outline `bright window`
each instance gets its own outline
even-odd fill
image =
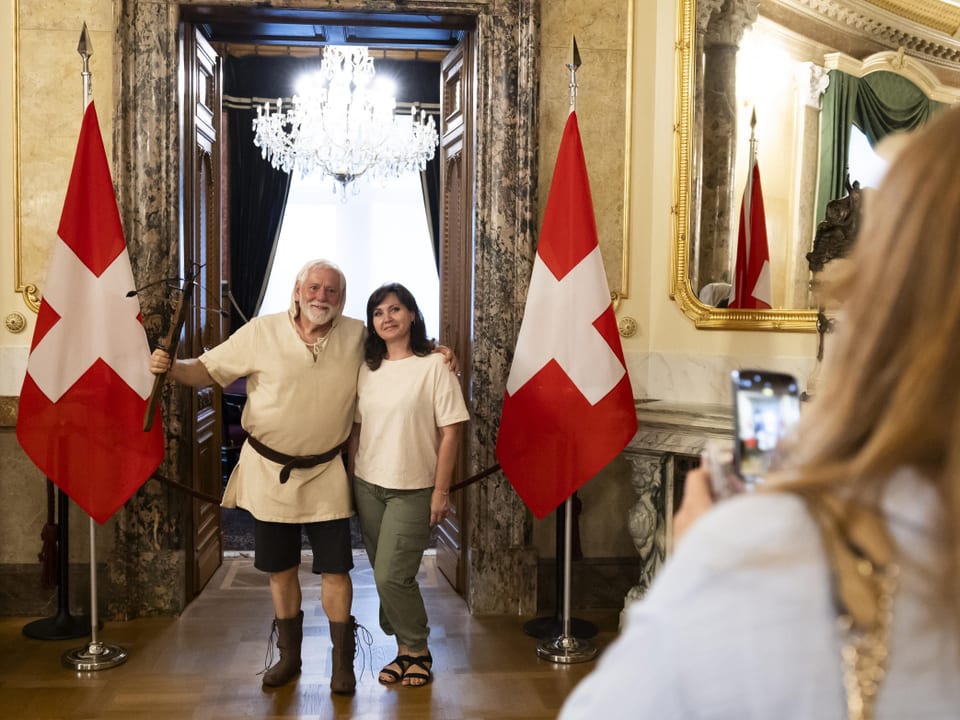
[[[425,318],[428,336],[439,337],[439,279],[423,198],[420,175],[412,172],[387,183],[362,183],[357,194],[348,189],[346,201],[332,190],[332,181],[315,174],[303,178],[294,173],[271,272],[260,311],[260,315],[288,310],[296,274],[308,260],[321,258],[332,261],[342,269],[347,279],[345,315],[365,321],[367,300],[372,291],[386,282],[399,282],[413,293]]]
[[[852,125],[851,132],[848,159],[850,182],[859,181],[861,188],[870,187],[877,187],[887,168],[888,162],[878,155],[869,143],[868,139],[858,127]]]

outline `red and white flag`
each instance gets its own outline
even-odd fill
[[[495,453],[505,474],[534,516],[542,519],[609,463],[628,443],[637,429],[635,407],[599,246],[589,184],[576,115],[571,111],[562,138],[547,203],[524,314],[507,385]]]
[[[751,165],[748,175],[741,206],[733,294],[729,307],[744,309],[763,309],[771,307],[772,297],[768,243],[759,167],[755,157],[751,156]]]
[[[54,242],[20,398],[16,432],[22,448],[39,469],[98,523],[103,523],[130,498],[160,464],[164,451],[161,423],[157,422],[151,432],[143,432],[143,418],[154,378],[149,371],[149,347],[141,321],[139,299],[128,294],[135,286],[95,107],[91,101],[85,112],[57,236]]]

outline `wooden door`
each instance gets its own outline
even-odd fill
[[[182,164],[182,244],[185,277],[195,276],[193,299],[184,329],[182,356],[193,357],[222,342],[224,329],[220,305],[221,273],[220,228],[221,166],[220,162],[221,74],[220,58],[197,27],[186,23],[183,27],[183,125],[181,154]],[[217,498],[222,495],[221,454],[221,390],[217,387],[188,389],[191,395],[183,436],[190,439],[190,477],[182,478],[201,494]],[[194,497],[189,517],[191,526],[185,533],[188,563],[186,585],[188,599],[198,594],[222,562],[222,524],[219,504]]]
[[[467,33],[464,40],[443,60],[441,71],[440,176],[440,239],[441,343],[455,350],[462,371],[461,383],[469,408],[472,347],[471,328],[473,273],[473,116],[473,36]],[[459,594],[466,594],[466,511],[468,492],[464,490],[451,495],[451,512],[438,528],[437,547],[437,566]],[[466,441],[463,440],[453,479],[455,484],[467,476]]]

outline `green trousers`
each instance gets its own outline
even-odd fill
[[[425,607],[416,577],[420,566],[424,550],[428,547],[430,535],[430,510],[433,488],[413,490],[395,490],[386,488],[355,478],[353,485],[355,502],[365,549],[372,567],[380,602],[379,623],[386,635],[395,635],[399,643],[407,646],[411,652],[417,653],[426,649],[429,632]]]

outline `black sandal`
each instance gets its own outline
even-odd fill
[[[427,685],[433,680],[432,665],[433,659],[429,651],[426,655],[418,656],[413,656],[407,655],[403,657],[407,662],[403,675],[403,680],[412,679],[422,681],[415,684],[403,683],[405,687],[422,687]],[[414,667],[418,668],[424,672],[412,669]]]
[[[404,655],[398,655],[379,671],[378,680],[381,684],[388,685],[396,684],[400,682],[405,674],[410,663],[411,657]],[[389,666],[395,665],[400,668],[400,673]],[[390,676],[391,680],[384,680],[382,675]]]

